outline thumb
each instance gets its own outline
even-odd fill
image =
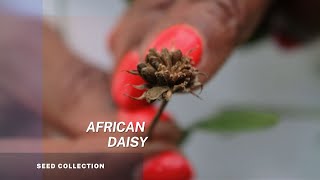
[[[270,0],[200,0],[196,1],[186,0],[184,1],[179,1],[173,6],[165,17],[157,24],[153,30],[147,37],[140,48],[141,53],[145,54],[147,49],[154,48],[159,51],[163,48],[174,49],[180,49],[183,53],[191,58],[200,71],[205,73],[211,78],[221,66],[237,44],[247,39],[251,34],[259,20],[268,6]],[[201,79],[204,83],[207,79]]]

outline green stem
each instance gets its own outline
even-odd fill
[[[148,136],[151,140],[152,136],[152,133],[156,125],[160,119],[160,117],[169,101],[165,100],[163,100],[157,113],[152,121],[152,122],[149,129],[147,137]]]

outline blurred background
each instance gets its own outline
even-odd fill
[[[270,35],[266,37],[258,41],[238,48],[219,72],[205,87],[201,95],[202,100],[186,95],[176,96],[169,105],[169,109],[174,115],[182,128],[186,128],[202,119],[214,119],[218,121],[230,117],[227,113],[238,113],[239,119],[243,118],[245,123],[240,125],[231,125],[234,119],[229,120],[230,124],[216,123],[206,130],[198,130],[190,136],[184,145],[183,150],[194,166],[199,180],[221,179],[226,180],[277,180],[310,180],[320,179],[320,43],[320,39],[293,49],[281,48]],[[113,58],[106,47],[107,35],[127,5],[125,1],[113,0],[45,0],[42,7],[45,19],[62,33],[70,48],[98,67],[110,71],[113,67]],[[259,123],[259,117],[271,117],[267,128]],[[254,122],[249,119],[254,113]]]

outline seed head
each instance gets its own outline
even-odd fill
[[[148,54],[146,55],[145,62],[138,64],[136,70],[132,70],[128,71],[129,73],[140,76],[144,79],[146,83],[141,85],[134,85],[132,86],[138,89],[147,89],[140,97],[131,97],[138,100],[146,99],[147,102],[151,103],[157,100],[164,100],[169,101],[172,95],[175,93],[187,92],[199,97],[199,96],[192,91],[196,88],[200,86],[202,90],[202,85],[199,81],[198,75],[206,75],[198,71],[193,65],[191,59],[187,56],[183,55],[180,50],[176,50],[170,51],[166,48],[163,48],[160,53],[154,49],[150,49]]]

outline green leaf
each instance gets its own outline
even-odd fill
[[[195,128],[209,131],[214,132],[244,132],[262,129],[269,128],[275,126],[279,121],[279,117],[275,114],[265,112],[253,111],[229,110],[231,111],[224,111],[216,115],[207,118],[200,122],[195,124]]]

